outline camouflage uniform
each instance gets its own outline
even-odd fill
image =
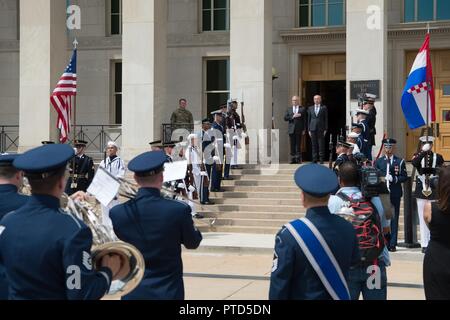
[[[194,125],[193,117],[192,113],[186,109],[180,108],[179,108],[172,114],[171,119],[172,128],[173,130],[180,129],[186,129],[190,131],[194,129],[193,123]]]

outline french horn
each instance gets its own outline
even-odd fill
[[[134,246],[128,243],[123,242],[118,239],[113,230],[100,223],[95,213],[95,209],[87,202],[72,199],[66,195],[62,198],[67,202],[66,212],[81,220],[91,229],[93,236],[93,244],[91,257],[93,266],[97,271],[101,266],[102,258],[107,255],[114,254],[119,255],[122,263],[118,273],[112,281],[109,292],[103,297],[109,300],[117,300],[131,292],[138,286],[144,276],[145,268],[145,261],[139,250]]]

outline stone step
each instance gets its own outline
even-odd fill
[[[222,181],[222,186],[224,187],[245,186],[267,186],[288,187],[296,187],[295,182],[292,180],[256,180],[252,179],[254,180],[236,180]]]
[[[232,233],[255,234],[263,234],[276,235],[280,228],[274,227],[261,227],[255,226],[251,227],[243,226],[245,227],[239,226],[212,226],[214,227],[199,226],[198,229],[202,232],[209,232]]]
[[[233,175],[231,176],[234,180],[239,181],[258,181],[262,180],[278,182],[279,181],[294,181],[293,175],[284,175],[281,174],[277,175]]]
[[[272,219],[277,220],[284,220],[287,222],[303,217],[306,213],[286,213],[280,212],[282,213],[276,212],[246,212],[242,211],[228,212],[219,212],[203,211],[202,214],[206,218],[210,218],[214,219],[218,218],[235,219],[264,219],[268,220]]]
[[[294,169],[283,169],[279,168],[281,169],[267,169],[263,170],[259,169],[252,169],[236,170],[232,170],[232,173],[236,175],[262,175],[260,174],[269,175],[279,175],[277,174],[285,175],[289,175],[293,176],[296,170]]]
[[[290,193],[295,193],[300,194],[299,189],[295,186],[285,186],[273,185],[273,182],[271,186],[260,186],[262,185],[248,186],[243,185],[233,186],[234,185],[222,186],[226,193],[227,192],[246,192],[250,193],[257,192],[270,192],[268,193],[276,192],[281,193],[285,192]],[[211,196],[214,197],[218,194],[222,194],[220,193],[211,192]]]
[[[299,199],[299,192],[225,192],[223,193],[215,193],[214,199],[233,199],[237,198],[242,199],[247,199],[251,203],[256,199],[271,199],[269,198],[278,199]]]
[[[258,199],[238,198],[225,198],[219,199],[221,198],[217,198],[213,200],[217,205],[221,204],[232,205],[248,205],[253,204],[257,205],[280,206],[296,206],[301,207],[300,198],[294,199],[276,199],[266,198],[262,199],[262,198]]]
[[[237,219],[235,218],[231,219],[221,218],[217,218],[213,227],[222,226],[228,226],[251,227],[271,227],[280,229],[284,225],[291,220],[283,220],[269,219],[271,220],[263,219]]]
[[[266,165],[262,165],[252,164],[242,165],[241,167],[245,170],[258,170],[277,169],[285,169],[296,170],[303,165],[308,164],[306,163],[302,164],[302,165],[296,164],[292,164],[280,163],[282,164]]]
[[[270,213],[274,212],[295,213],[300,213],[306,211],[302,207],[298,206],[285,206],[261,205],[236,204],[235,205],[229,204],[224,204],[222,205],[206,206],[202,206],[197,209],[198,212],[234,212],[238,211],[245,212],[263,212]]]

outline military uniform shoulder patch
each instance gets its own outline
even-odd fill
[[[274,254],[272,269],[272,273],[276,271],[278,268],[278,256],[276,252]]]
[[[88,252],[84,251],[83,254],[82,262],[85,268],[90,271],[92,270],[92,261],[91,256]]]

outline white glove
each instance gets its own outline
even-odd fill
[[[204,171],[203,171],[199,174],[202,176],[208,177],[208,173]]]
[[[231,145],[229,143],[225,143],[227,144],[224,144],[224,148],[231,148]]]
[[[243,133],[241,134],[242,138],[245,138],[243,139],[247,138],[247,134],[246,133]]]
[[[184,183],[179,183],[177,186],[177,188],[181,189],[185,189],[185,187],[186,187]]]
[[[196,190],[196,188],[191,185],[190,185],[188,189],[189,192],[195,192]]]
[[[217,156],[214,156],[213,159],[214,162],[219,162],[220,160],[221,159]]]
[[[393,181],[393,176],[391,175],[387,175],[386,177],[386,181],[387,180],[392,183]]]
[[[431,150],[431,144],[426,144],[422,147],[422,151],[424,152],[427,152]]]

